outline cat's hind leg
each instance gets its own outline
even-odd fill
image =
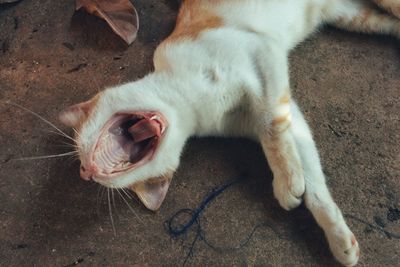
[[[337,2],[336,8],[333,12],[332,16],[328,23],[336,27],[352,31],[364,33],[374,33],[391,35],[400,38],[400,21],[398,18],[379,10],[367,1],[342,1]],[[400,7],[400,1],[396,1],[399,3],[396,5]],[[379,2],[383,3],[385,2],[376,0],[375,2]]]
[[[261,144],[266,155],[269,164],[274,176],[273,181],[273,189],[274,195],[284,209],[289,210],[294,208],[300,205],[302,201],[302,197],[304,193],[305,187],[303,172],[300,159],[297,150],[290,128],[290,120],[289,115],[277,117],[274,120],[273,133],[269,133],[261,139]]]
[[[258,66],[262,75],[265,75],[267,81],[264,86],[269,89],[264,88],[263,96],[256,99],[253,108],[260,126],[258,133],[261,144],[264,151],[273,174],[273,190],[276,198],[284,209],[289,210],[294,208],[301,204],[305,188],[304,181],[303,170],[292,132],[291,121],[290,103],[291,99],[290,95],[288,73],[287,55],[278,49],[277,51],[266,51],[262,55],[266,57]]]
[[[330,248],[335,258],[345,266],[354,266],[358,260],[360,251],[358,243],[354,235],[347,225],[341,212],[331,196],[326,184],[319,157],[311,132],[301,112],[294,101],[291,106],[293,117],[292,128],[293,134],[299,153],[304,171],[305,185],[305,193],[304,197],[306,206],[311,212],[327,237]]]

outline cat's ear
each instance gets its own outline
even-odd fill
[[[65,125],[71,127],[75,127],[88,116],[88,114],[93,105],[93,100],[89,100],[89,101],[84,102],[65,108],[59,115],[59,120]]]
[[[131,189],[135,192],[146,208],[151,209],[149,210],[155,211],[159,209],[166,195],[172,178],[172,174],[158,178],[149,179],[145,181],[137,183],[131,186]]]

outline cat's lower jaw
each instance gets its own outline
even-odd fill
[[[340,225],[336,225],[326,233],[330,248],[333,254],[337,260],[341,263],[346,266],[354,266],[357,264],[360,254],[360,250],[359,245],[354,235],[345,223],[341,223]]]

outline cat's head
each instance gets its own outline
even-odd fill
[[[81,163],[80,174],[83,179],[97,182],[107,187],[118,188],[130,188],[136,193],[146,207],[152,210],[158,209],[165,197],[173,174],[179,163],[180,153],[187,138],[180,129],[175,110],[165,103],[150,90],[144,91],[142,83],[136,82],[112,88],[98,94],[88,101],[66,108],[60,115],[60,120],[66,125],[74,128],[77,148]]]

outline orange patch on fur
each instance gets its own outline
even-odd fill
[[[399,16],[400,16],[400,6],[396,6],[398,7],[393,8],[393,11],[394,15]]]
[[[352,234],[351,241],[352,246],[354,246],[356,243],[357,242],[355,236],[353,235]]]
[[[275,118],[272,122],[272,126],[277,126],[287,122],[289,122],[289,115],[283,115],[285,116],[280,116]]]
[[[86,104],[83,109],[86,114],[86,116],[82,122],[82,123],[92,114],[93,110],[100,98],[101,92],[98,93],[88,101],[85,102]]]
[[[161,176],[157,177],[149,178],[143,181],[136,182],[134,185],[145,184],[151,185],[160,184],[165,184],[166,182],[170,182],[172,179],[174,172],[170,171],[165,174]]]
[[[295,157],[295,153],[292,146],[279,135],[271,139],[266,137],[261,140],[264,150],[266,153],[268,161],[273,171],[273,172],[277,172],[282,174],[288,184],[290,189],[294,181],[293,176],[292,168],[294,167],[295,173],[302,173],[302,169],[301,165]],[[291,165],[291,168],[288,166]]]
[[[360,21],[362,24],[366,22],[370,17],[372,15],[372,11],[370,10],[366,10],[363,14],[361,18],[361,21]]]
[[[176,26],[174,30],[170,36],[165,41],[172,41],[178,39],[185,38],[194,39],[198,37],[200,33],[209,29],[214,29],[223,26],[223,22],[222,18],[211,12],[213,6],[202,6],[201,2],[193,0],[188,0],[183,3],[178,15],[177,20]]]
[[[383,8],[392,13],[396,16],[400,16],[400,7],[399,3],[394,1],[378,0],[374,0],[374,2]]]
[[[159,177],[150,178],[143,181],[137,182],[130,186],[130,189],[134,191],[137,195],[143,204],[149,209],[153,211],[158,210],[164,200],[168,190],[173,174],[173,172],[171,171]]]
[[[290,101],[291,95],[290,97],[290,92],[288,91],[286,91],[283,96],[279,99],[279,103],[282,104],[288,104]]]

